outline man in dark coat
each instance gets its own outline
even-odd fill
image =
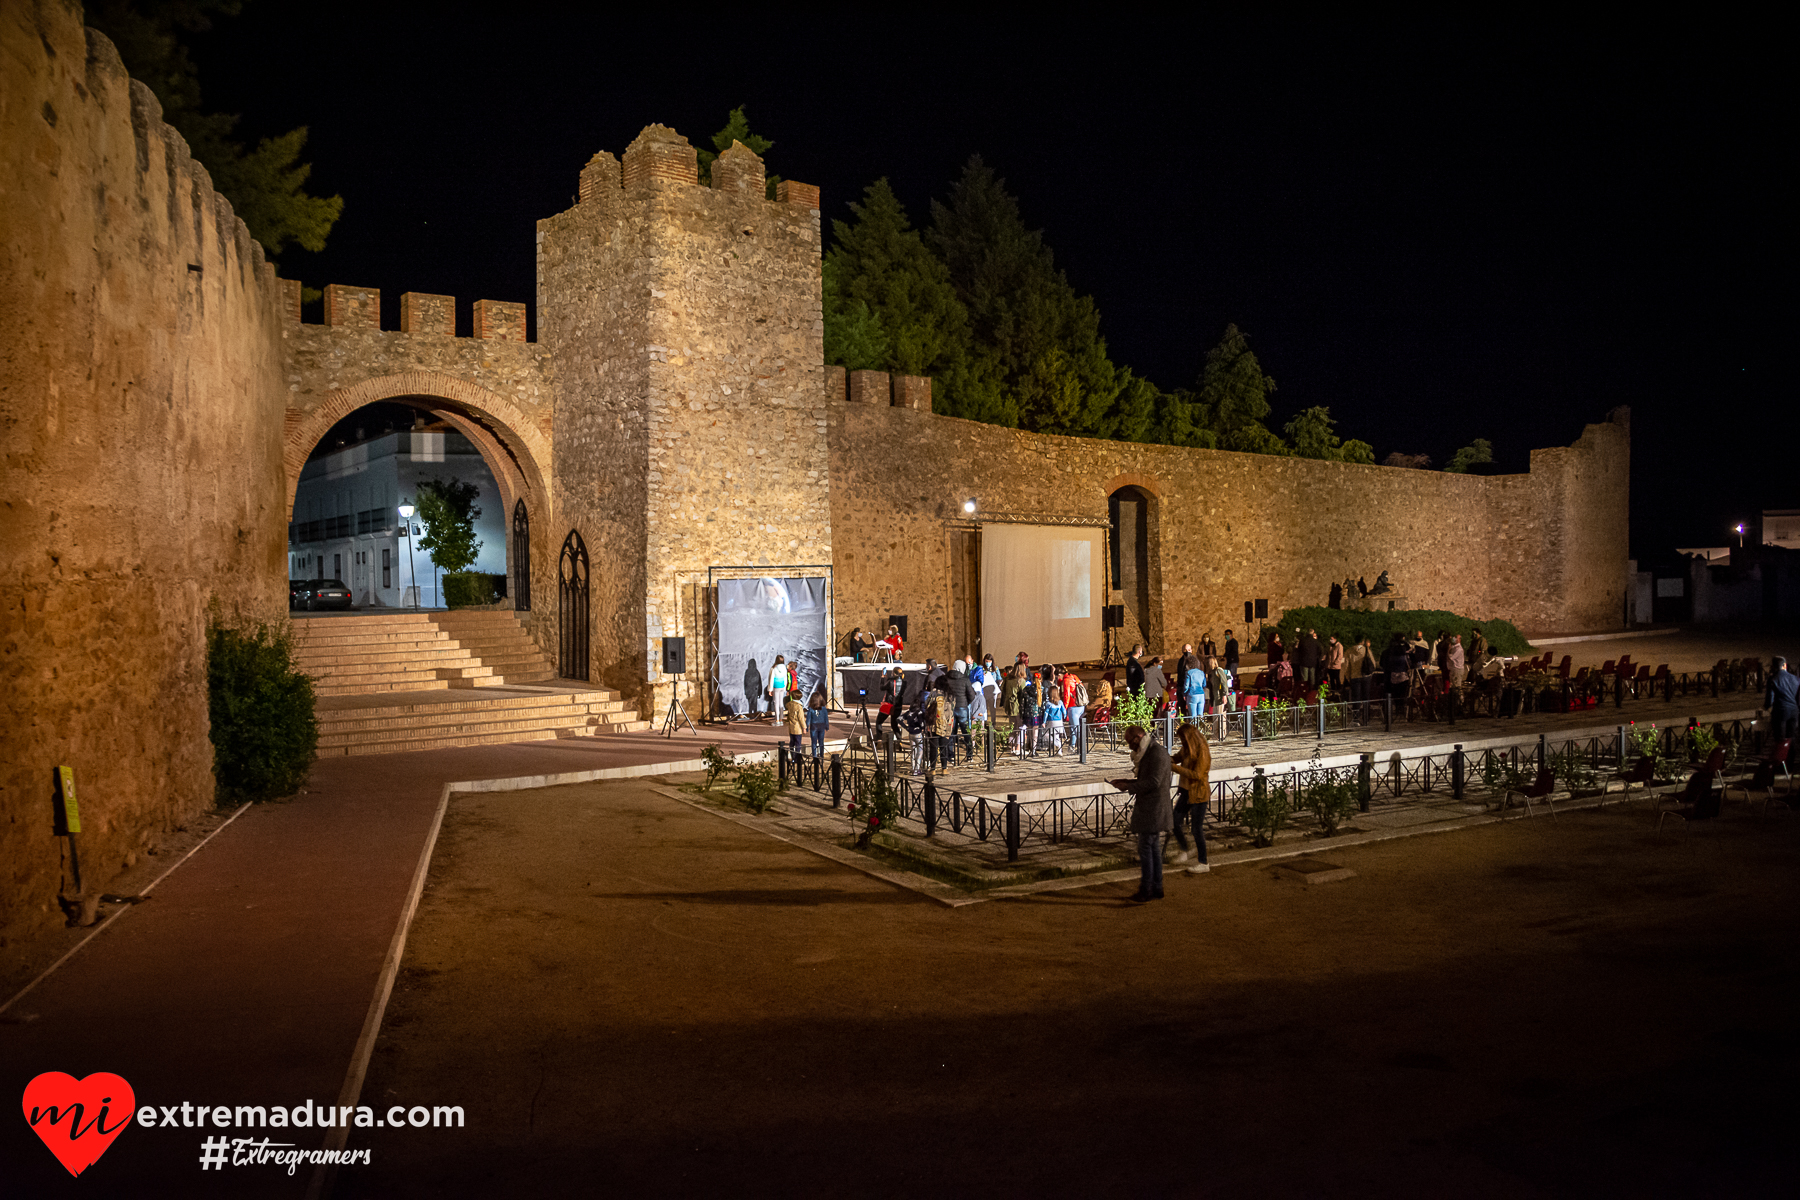
[[[1133,646],[1126,665],[1126,690],[1135,694],[1142,694],[1145,677],[1145,669],[1140,659],[1143,649],[1142,644]]]
[[[1295,658],[1295,664],[1300,680],[1304,685],[1311,686],[1317,682],[1318,673],[1321,657],[1321,649],[1320,642],[1315,630],[1309,628],[1298,640]]]
[[[1162,860],[1163,837],[1173,830],[1172,767],[1168,752],[1148,737],[1145,730],[1135,726],[1126,729],[1126,739],[1136,761],[1135,778],[1111,780],[1112,786],[1135,797],[1129,826],[1137,839],[1141,873],[1140,889],[1130,900],[1138,903],[1163,898]]]
[[[1800,726],[1800,677],[1789,671],[1784,657],[1776,656],[1773,660],[1764,704],[1770,711],[1770,729],[1776,741],[1796,737],[1796,728]]]
[[[1240,665],[1240,651],[1239,644],[1231,629],[1225,630],[1224,661],[1226,669],[1236,675]]]

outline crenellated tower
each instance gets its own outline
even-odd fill
[[[708,567],[719,565],[782,565],[832,562],[821,295],[819,189],[785,180],[768,200],[764,163],[738,142],[713,162],[711,188],[699,185],[696,150],[678,132],[651,124],[627,148],[621,161],[602,151],[581,171],[577,205],[538,224],[539,333],[555,364],[554,470],[559,544],[571,530],[584,542],[590,562],[590,676],[662,710],[672,691],[657,667],[662,636],[689,638],[686,698],[700,703],[706,674],[701,654]]]

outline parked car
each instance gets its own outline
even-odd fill
[[[351,590],[341,581],[336,579],[315,579],[309,580],[291,581],[290,598],[290,607],[301,607],[308,611],[324,609],[349,609],[353,607]]]

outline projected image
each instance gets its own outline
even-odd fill
[[[1092,542],[1086,536],[1079,540],[1062,540],[1054,543],[1051,552],[1051,619],[1084,619],[1091,616]]]
[[[734,714],[769,711],[770,701],[764,694],[777,655],[795,665],[803,699],[828,677],[829,611],[825,578],[766,578],[720,580],[718,586],[719,687],[725,709]]]

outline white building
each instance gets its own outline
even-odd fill
[[[475,533],[480,546],[473,571],[506,576],[506,526],[499,490],[479,451],[460,434],[440,424],[388,433],[314,457],[302,470],[289,532],[290,578],[338,578],[351,588],[357,607],[408,606],[416,570],[419,599],[425,607],[442,607],[439,575],[426,552],[410,550],[398,514],[398,505],[415,502],[419,482],[454,478],[479,487]],[[414,540],[427,532],[415,514],[412,533]]]

